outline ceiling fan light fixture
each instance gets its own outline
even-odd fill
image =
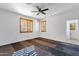
[[[38,6],[35,7],[39,10],[37,11],[31,11],[34,12],[38,12],[37,15],[41,14],[39,13],[46,15],[46,13],[44,11],[50,10],[48,9],[50,8],[42,9]]]

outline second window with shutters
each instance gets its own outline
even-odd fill
[[[40,21],[40,31],[42,32],[46,32],[46,21],[44,20],[42,21]]]

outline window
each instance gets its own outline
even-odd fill
[[[33,20],[28,20],[28,32],[32,32],[33,30]]]
[[[41,21],[40,22],[40,31],[42,32],[46,32],[46,22],[47,21],[43,20]]]
[[[71,23],[70,26],[70,30],[76,30],[76,23]]]
[[[33,20],[29,20],[29,19],[21,17],[20,20],[20,33],[33,32]]]

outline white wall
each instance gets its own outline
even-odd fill
[[[47,23],[47,32],[45,33],[41,33],[41,35],[42,37],[54,40],[65,42],[79,45],[79,30],[78,31],[78,35],[77,33],[78,39],[78,40],[73,40],[67,39],[66,32],[66,24],[67,20],[70,20],[75,19],[73,20],[78,19],[79,21],[79,9],[75,10],[77,9],[73,10],[66,11],[55,15],[54,15],[47,18],[46,17]],[[78,24],[78,26],[79,26],[79,25]]]
[[[18,15],[18,14],[12,13],[4,10],[4,11],[0,10],[0,47],[1,45],[10,44],[10,43],[18,42],[18,41],[23,41],[24,40],[35,38],[38,37],[38,32],[39,30],[36,29],[36,25],[34,23],[38,22],[38,21],[34,20],[34,23],[33,24],[35,25],[33,26],[34,28],[33,28],[33,33],[19,33],[19,27],[21,27],[19,25],[20,22],[19,21],[20,20],[20,17],[21,15]]]

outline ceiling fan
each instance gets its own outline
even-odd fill
[[[47,14],[43,11],[45,11],[50,10],[48,8],[44,9],[43,9],[38,6],[36,8],[39,10],[37,11],[31,11],[33,12],[37,12],[37,16],[38,15],[41,13],[45,15]]]

